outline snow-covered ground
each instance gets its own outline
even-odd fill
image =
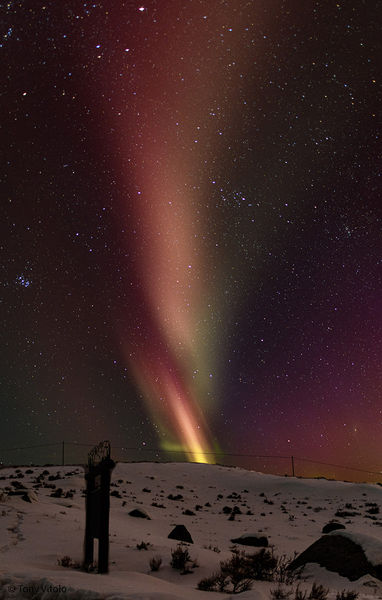
[[[356,484],[323,480],[309,480],[260,474],[241,469],[199,464],[119,463],[113,471],[110,519],[110,574],[86,573],[77,568],[59,566],[59,560],[67,555],[78,564],[82,562],[85,518],[84,501],[84,470],[78,466],[5,468],[0,471],[0,598],[69,598],[73,599],[94,598],[141,600],[197,600],[219,598],[239,598],[243,600],[270,599],[270,592],[278,584],[254,581],[252,590],[237,595],[204,592],[197,589],[197,583],[219,569],[220,562],[231,557],[232,539],[247,533],[267,537],[275,554],[291,556],[304,550],[321,536],[322,527],[333,519],[343,524],[356,541],[374,538],[375,544],[369,551],[375,558],[382,540],[382,491],[382,487],[374,484]],[[382,582],[368,575],[353,583],[312,563],[306,567],[300,588],[310,590],[313,580],[330,589],[329,600],[333,599],[338,591],[355,589],[361,599],[382,598]],[[185,525],[194,540],[188,551],[198,564],[190,574],[182,575],[170,566],[171,552],[178,544],[167,536],[177,523]],[[36,493],[36,500],[30,503],[6,492],[17,489],[12,482],[17,482]],[[144,508],[151,520],[131,517],[127,514],[134,508]],[[150,572],[149,561],[154,555],[163,558],[158,572]],[[232,521],[223,507],[237,506],[241,512]],[[336,512],[345,510],[354,514],[350,517],[335,516]],[[64,494],[59,498],[50,496],[58,488],[62,488]],[[148,544],[148,549],[137,549],[141,542]],[[248,552],[256,552],[257,548],[243,547]],[[35,479],[44,472],[39,484]],[[195,514],[184,514],[186,509]]]

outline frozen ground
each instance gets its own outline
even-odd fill
[[[117,465],[113,472],[110,523],[110,574],[87,573],[73,567],[65,568],[57,563],[65,555],[80,563],[82,559],[85,514],[84,507],[84,470],[77,466],[57,467],[5,468],[0,471],[0,598],[40,598],[47,600],[52,598],[150,600],[198,600],[230,597],[232,595],[198,591],[196,583],[219,568],[220,561],[230,558],[231,539],[249,533],[267,537],[276,555],[300,553],[321,536],[322,527],[333,519],[344,524],[348,532],[358,539],[365,535],[375,537],[376,545],[369,552],[378,552],[378,543],[382,541],[382,489],[380,485],[347,483],[323,480],[307,480],[266,475],[239,469],[199,464],[180,464],[134,463]],[[368,575],[353,583],[316,565],[307,565],[300,588],[310,590],[313,580],[330,589],[329,600],[335,599],[337,591],[356,590],[360,600],[382,598],[382,583]],[[199,565],[190,574],[182,575],[170,567],[171,552],[178,544],[167,536],[176,524],[185,524],[195,541],[189,548],[191,556]],[[252,590],[231,597],[243,600],[266,600],[277,583],[254,582]],[[8,495],[9,490],[16,491],[20,484],[35,492],[37,500],[30,503],[23,501],[19,495]],[[134,508],[144,508],[152,520],[131,517],[127,513]],[[158,572],[150,572],[149,561],[152,556],[162,556],[162,566]],[[241,512],[231,521],[223,508],[237,506]],[[64,491],[61,497],[50,496],[58,487]],[[351,512],[352,516],[335,516],[337,511]],[[142,542],[149,544],[147,550],[136,548]],[[195,514],[184,514],[186,509]],[[248,552],[258,551],[247,547]]]

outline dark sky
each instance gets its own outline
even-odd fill
[[[286,454],[379,470],[382,445],[382,390],[381,81],[380,1],[214,0],[150,0],[146,2],[12,1],[0,3],[2,197],[1,274],[2,342],[1,383],[1,447],[70,440],[90,443],[109,438],[116,445],[188,450],[191,460],[210,460],[214,451],[254,454]]]

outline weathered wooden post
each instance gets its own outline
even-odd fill
[[[115,465],[114,461],[110,458],[110,442],[104,441],[93,448],[88,455],[88,463],[85,467],[86,493],[86,515],[84,549],[84,566],[87,570],[93,562],[94,556],[94,538],[98,538],[98,573],[108,573],[109,543],[109,521],[110,499],[110,489],[111,473]]]

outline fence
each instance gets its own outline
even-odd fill
[[[382,471],[377,467],[370,470],[354,466],[333,464],[295,456],[263,455],[220,453],[214,453],[211,459],[218,464],[229,467],[237,467],[269,474],[310,478],[323,478],[350,481],[364,481],[378,483],[382,483]],[[19,447],[0,448],[0,467],[28,465],[63,465],[86,464],[88,451],[98,443],[88,444],[75,442],[63,441],[60,442]],[[112,446],[112,458],[117,462],[185,462],[185,457],[188,453],[184,451],[165,451],[157,448]]]

